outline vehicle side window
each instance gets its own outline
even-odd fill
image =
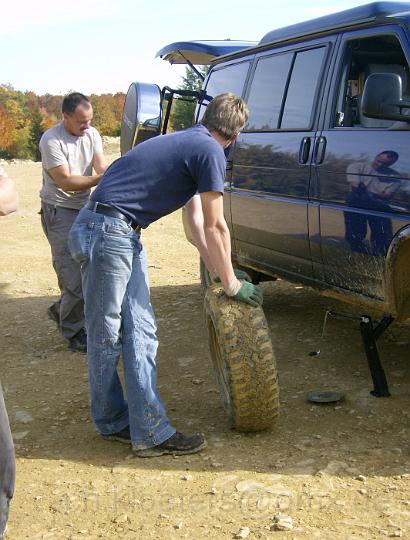
[[[319,47],[313,49],[276,55],[259,59],[256,67],[249,94],[248,103],[250,114],[247,130],[252,131],[256,130],[265,131],[280,129],[306,129],[310,127],[315,98],[320,79],[320,74],[325,54],[326,47]]]
[[[210,73],[205,91],[206,95],[199,106],[198,121],[202,118],[207,105],[215,96],[226,92],[230,92],[238,96],[242,97],[244,86],[250,63],[249,61],[248,61],[235,64],[232,64],[222,68],[216,68]]]
[[[279,54],[274,56],[261,58],[258,62],[255,71],[248,99],[248,105],[250,113],[247,130],[266,130],[277,129],[279,120],[282,103],[293,55],[294,54]]]
[[[361,109],[361,98],[365,82],[368,76],[375,73],[396,73],[401,77],[403,94],[408,94],[407,86],[409,79],[409,67],[400,43],[395,35],[380,35],[367,38],[347,40],[345,47],[340,72],[337,98],[333,118],[333,127],[348,127],[360,129],[379,128],[406,129],[405,125],[398,125],[403,123],[389,120],[368,118],[363,115]]]
[[[300,52],[296,55],[285,103],[281,125],[281,129],[294,128],[309,128],[311,123],[311,119],[316,92],[320,78],[319,78],[325,52],[325,48],[321,47],[312,50]]]

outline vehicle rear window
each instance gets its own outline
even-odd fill
[[[206,97],[201,103],[198,115],[198,121],[202,118],[207,104],[216,96],[222,93],[230,92],[240,97],[242,97],[245,82],[249,67],[250,61],[233,64],[219,69],[214,69],[209,76],[206,88]]]

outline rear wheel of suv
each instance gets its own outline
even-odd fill
[[[231,300],[226,296],[220,286],[214,285],[207,289],[205,296],[205,311],[211,356],[219,385],[225,409],[234,427],[241,431],[259,431],[271,427],[279,414],[279,390],[275,357],[267,323],[262,308]]]

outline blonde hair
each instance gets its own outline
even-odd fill
[[[208,105],[202,118],[201,123],[210,130],[215,130],[224,138],[229,140],[236,136],[244,127],[248,121],[249,111],[247,105],[241,98],[231,93],[224,93],[214,97]]]

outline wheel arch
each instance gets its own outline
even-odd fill
[[[386,292],[387,304],[391,307],[391,311],[400,322],[410,318],[410,225],[406,225],[395,236],[389,248],[386,259]]]

